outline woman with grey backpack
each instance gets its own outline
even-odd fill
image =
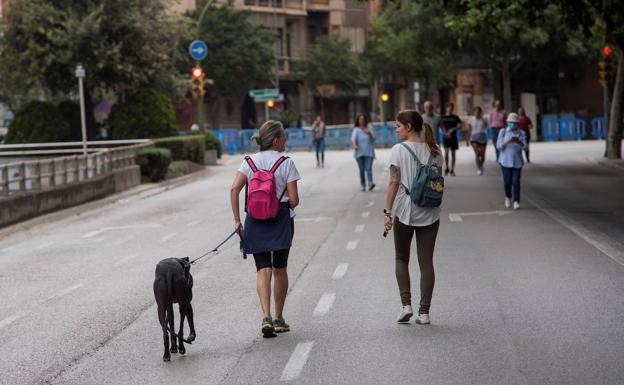
[[[384,212],[384,236],[393,229],[395,249],[395,270],[402,306],[397,322],[406,324],[413,315],[409,269],[410,249],[413,235],[416,234],[418,262],[421,274],[420,287],[421,297],[416,324],[430,324],[429,312],[435,280],[433,262],[433,254],[439,226],[440,205],[444,186],[444,181],[441,172],[444,161],[440,148],[435,139],[432,129],[415,110],[403,110],[396,117],[396,132],[400,142],[393,147],[390,156],[390,176]]]

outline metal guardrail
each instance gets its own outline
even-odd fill
[[[97,149],[96,152],[86,155],[77,155],[9,163],[0,165],[0,197],[28,191],[38,191],[91,179],[97,176],[102,175],[127,166],[135,164],[136,152],[139,148],[151,146],[150,140],[142,143],[116,148]]]
[[[0,156],[18,156],[41,155],[66,154],[81,154],[83,151],[82,146],[83,142],[55,142],[53,143],[38,143],[16,144],[6,144],[0,145]],[[91,141],[87,142],[87,150],[90,152],[102,151],[101,146],[131,145],[151,143],[150,139],[135,139],[131,140],[118,140],[96,141]],[[68,148],[66,147],[78,147],[76,148]],[[6,151],[8,150],[15,150],[13,151]]]

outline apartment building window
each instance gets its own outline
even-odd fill
[[[274,51],[276,56],[284,56],[284,32],[282,28],[277,28],[276,33],[274,47]]]
[[[272,7],[278,8],[282,8],[283,6],[283,0],[244,0],[244,4],[248,6]]]

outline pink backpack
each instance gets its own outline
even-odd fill
[[[254,219],[259,220],[265,220],[274,218],[278,216],[279,202],[287,190],[285,188],[278,200],[276,194],[276,185],[274,173],[287,158],[283,156],[279,158],[270,171],[262,170],[258,169],[248,155],[245,159],[253,172],[253,175],[248,183],[247,201],[246,205],[248,214]]]

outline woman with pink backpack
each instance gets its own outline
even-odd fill
[[[291,158],[281,155],[285,151],[286,135],[281,122],[270,120],[262,125],[257,134],[252,137],[260,147],[260,152],[246,157],[236,174],[230,193],[232,211],[234,216],[235,228],[243,232],[243,253],[253,254],[257,270],[257,291],[263,315],[261,330],[264,337],[274,337],[277,333],[290,331],[290,326],[284,321],[283,312],[288,287],[287,263],[294,232],[294,209],[299,203],[297,182],[300,178],[299,172]],[[246,187],[245,204],[246,217],[244,227],[241,222],[240,215],[239,194]],[[275,319],[271,315],[271,279],[274,280],[273,288],[275,301]]]

